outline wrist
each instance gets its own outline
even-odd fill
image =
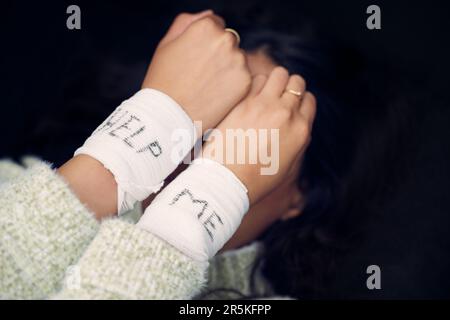
[[[232,236],[238,227],[249,206],[246,188],[232,172],[222,165],[212,160],[206,159],[197,159],[156,197],[147,209],[137,225],[142,228],[162,238],[187,255],[196,260],[206,260],[214,256]]]
[[[150,83],[145,83],[145,87],[143,86],[142,90],[155,90],[163,94],[168,98],[173,101],[173,103],[177,105],[190,120],[192,123],[199,122],[201,123],[201,126],[195,128],[196,136],[199,137],[209,128],[208,126],[209,124],[204,121],[206,109],[198,108],[194,106],[201,106],[204,102],[197,102],[194,100],[185,97],[179,94],[179,92],[172,92],[165,87],[157,84]]]
[[[227,141],[217,144],[215,138],[213,140],[206,143],[203,147],[202,158],[219,163],[231,172],[243,185],[246,188],[250,204],[253,204],[255,199],[254,186],[255,176],[254,171],[259,169],[256,164],[244,163],[238,163],[239,152],[235,147],[234,152],[232,148],[227,149]],[[233,154],[233,158],[229,162],[226,155],[230,153]],[[222,136],[226,137],[225,129],[222,132]]]
[[[75,155],[83,154],[88,155],[102,163],[113,175],[117,184],[117,212],[122,213],[132,208],[136,202],[144,199],[160,189],[165,178],[173,171],[192,148],[196,138],[195,128],[190,118],[177,103],[164,93],[151,89],[143,89],[121,104],[94,132],[86,141],[83,146],[76,151]]]
[[[70,188],[84,205],[94,213],[95,217],[99,220],[106,217],[111,216],[116,212],[117,198],[117,185],[112,174],[97,160],[89,156],[83,155],[79,155],[71,159],[57,170],[58,174],[67,182]]]

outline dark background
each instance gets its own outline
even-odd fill
[[[228,25],[237,28],[251,23],[293,33],[303,26],[303,18],[307,17],[330,37],[351,46],[362,53],[368,61],[381,61],[408,72],[419,85],[414,89],[424,94],[420,101],[411,107],[418,118],[411,133],[413,149],[409,163],[408,174],[395,191],[389,203],[380,204],[380,214],[373,218],[365,231],[368,239],[355,249],[339,268],[337,284],[339,296],[349,298],[450,298],[450,266],[449,145],[448,69],[450,20],[447,1],[305,1],[178,1],[167,0],[142,2],[124,1],[69,1],[41,2],[7,1],[1,3],[1,95],[0,156],[18,159],[25,154],[35,154],[58,165],[71,156],[74,150],[118,102],[138,89],[154,47],[175,15],[183,11],[197,11],[211,7],[225,17]],[[367,291],[365,267],[371,264],[381,265],[382,273],[382,290]],[[370,31],[365,26],[367,16],[366,7],[371,4],[380,5],[382,13],[382,30]],[[81,7],[81,30],[70,31],[66,27],[66,7],[74,3]],[[81,114],[77,111],[78,99],[88,99],[99,108]],[[123,66],[137,71],[130,77],[123,77]],[[59,128],[61,122],[72,123],[75,129]]]

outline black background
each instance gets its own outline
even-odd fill
[[[140,87],[139,77],[127,79],[114,78],[114,70],[95,68],[97,56],[120,61],[142,71],[142,64],[148,62],[155,46],[173,17],[181,11],[197,11],[211,7],[224,16],[230,26],[256,21],[260,24],[294,32],[301,23],[298,16],[307,16],[331,36],[351,44],[360,50],[370,59],[388,61],[392,64],[410,71],[423,81],[422,89],[428,93],[424,102],[414,107],[423,120],[412,137],[417,147],[410,167],[411,172],[390,203],[384,205],[366,232],[369,240],[355,250],[339,270],[341,296],[353,298],[435,298],[450,297],[450,232],[449,179],[450,121],[448,104],[449,66],[450,49],[449,42],[450,23],[447,1],[322,1],[177,1],[167,0],[142,2],[122,1],[69,1],[41,2],[7,1],[1,3],[1,94],[0,157],[18,158],[25,154],[36,154],[57,164],[67,159],[85,137],[76,135],[72,137],[58,136],[33,144],[33,136],[38,134],[43,120],[54,114],[63,114],[78,123],[84,118],[66,107],[78,94],[66,91],[70,78],[111,77],[111,96],[124,98]],[[365,285],[365,267],[371,264],[380,265],[382,270],[382,290],[368,291]],[[82,14],[82,30],[73,31],[66,29],[66,7],[71,4],[80,5]],[[367,16],[366,9],[369,4],[378,4],[382,11],[382,30],[370,31],[365,26]],[[78,67],[85,62],[92,65],[92,74],[78,75]],[[82,94],[90,94],[87,86]],[[89,124],[86,133],[95,127]],[[91,96],[100,94],[92,89]]]

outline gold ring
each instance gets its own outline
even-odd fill
[[[225,31],[232,33],[236,38],[237,43],[239,46],[240,40],[240,36],[237,31],[231,28],[225,28]]]
[[[285,89],[285,92],[290,93],[298,97],[301,97],[302,93],[301,91],[296,91],[291,89],[287,89],[286,91]]]

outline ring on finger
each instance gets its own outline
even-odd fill
[[[291,89],[286,89],[285,92],[292,94],[300,98],[301,97],[303,92],[302,91],[298,91]]]
[[[225,31],[228,32],[232,33],[236,38],[237,43],[239,46],[240,41],[240,37],[239,33],[235,30],[231,28],[225,28]]]

